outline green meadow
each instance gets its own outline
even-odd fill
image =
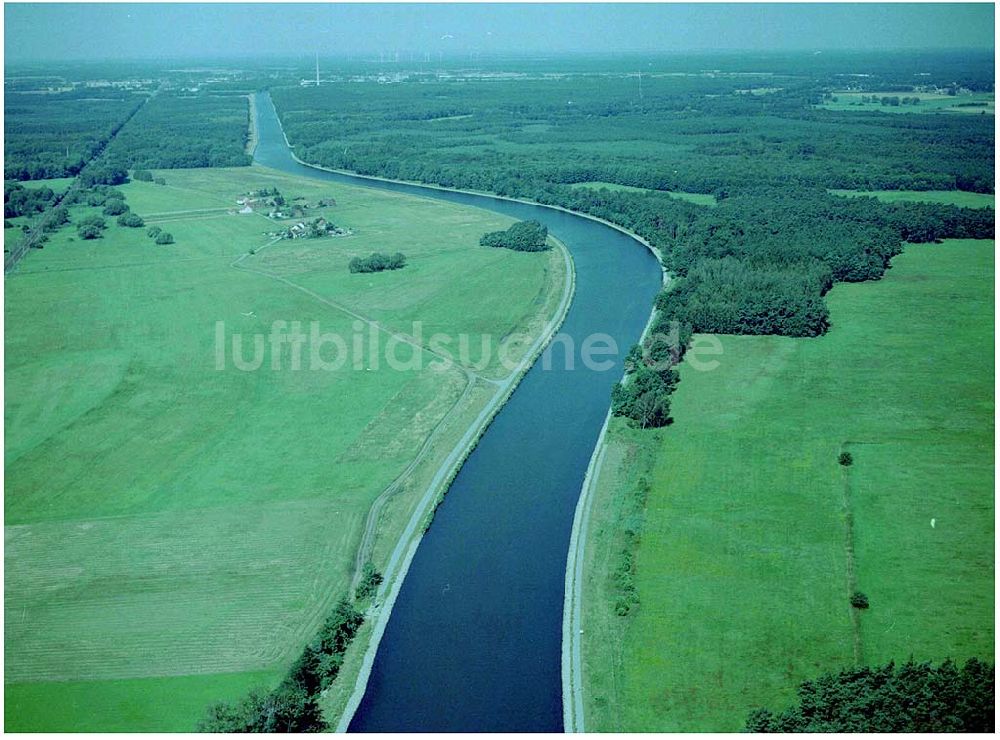
[[[824,100],[820,107],[831,110],[854,111],[879,111],[893,113],[934,113],[939,112],[965,114],[981,114],[994,115],[995,103],[993,93],[968,93],[952,96],[945,93],[915,92],[834,92],[835,100]],[[881,97],[918,97],[921,101],[916,105],[904,105],[894,106],[881,104]],[[862,98],[876,96],[876,100],[862,103]]]
[[[348,586],[368,509],[379,494],[412,463],[433,429],[439,436],[380,519],[375,538],[376,566],[391,549],[425,483],[489,396],[456,368],[434,370],[431,355],[402,342],[394,350],[400,362],[422,355],[423,363],[393,370],[375,350],[421,321],[424,347],[435,332],[469,335],[472,348],[484,337],[538,332],[557,306],[566,277],[560,250],[531,254],[479,247],[481,233],[507,227],[511,220],[488,212],[420,198],[309,180],[255,167],[157,172],[168,184],[134,182],[120,187],[133,211],[175,236],[175,245],[156,246],[143,229],[110,226],[102,239],[83,241],[71,225],[54,234],[43,250],[33,250],[6,279],[5,722],[7,730],[192,730],[209,702],[237,698],[249,685],[277,680]],[[335,205],[309,210],[351,230],[350,236],[276,241],[268,234],[289,226],[260,214],[236,214],[236,199],[248,191],[272,187],[307,204],[333,198]],[[362,357],[332,370],[310,369],[308,345],[296,370],[288,344],[276,354],[266,351],[272,323],[284,321],[357,341]],[[394,273],[349,274],[348,261],[375,251],[406,253],[408,266]],[[243,361],[252,360],[256,334],[264,338],[265,360],[257,371],[240,370],[235,362],[237,334]],[[494,362],[478,373],[487,380],[504,374]],[[73,221],[99,209],[73,206]]]
[[[751,708],[788,706],[799,682],[856,663],[993,656],[994,650],[993,241],[950,240],[938,245],[909,245],[880,283],[839,284],[828,294],[832,329],[820,338],[721,336],[722,353],[699,358],[720,363],[714,370],[698,370],[686,359],[673,401],[674,426],[650,433],[615,425],[592,516],[585,588],[584,674],[588,731],[739,731]],[[626,618],[613,614],[624,529],[636,526],[629,499],[644,479],[648,492],[633,576],[641,604]],[[871,606],[854,622],[848,596],[855,587],[869,596]],[[838,465],[840,452],[851,452],[853,466]]]
[[[611,192],[634,192],[638,193],[661,192],[678,199],[690,202],[696,205],[713,206],[717,204],[715,196],[710,194],[693,193],[678,191],[660,191],[608,182],[594,181],[588,182],[574,183],[572,187],[595,189],[605,189]]]
[[[979,193],[956,190],[948,191],[923,191],[889,190],[868,191],[836,189],[832,189],[828,192],[835,195],[850,197],[875,197],[880,201],[888,203],[907,202],[936,203],[968,208],[994,208],[995,200],[994,194],[988,193]]]

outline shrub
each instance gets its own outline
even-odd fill
[[[149,182],[153,182],[153,177],[150,171],[142,169],[138,169],[140,170],[135,170],[132,176],[137,181]]]
[[[117,220],[117,224],[124,227],[137,228],[144,226],[144,221],[141,217],[134,213],[128,212],[119,216]]]
[[[842,466],[846,467],[851,466],[853,462],[853,458],[851,453],[844,451],[839,454],[838,459],[838,463]]]
[[[49,232],[53,232],[59,229],[62,225],[66,224],[70,221],[68,209],[62,206],[58,206],[51,211],[49,216],[44,225],[44,231]]]
[[[173,244],[174,240],[173,236],[168,232],[160,231],[155,238],[155,244],[160,245],[164,245]]]
[[[77,227],[78,235],[83,239],[88,240],[101,238],[103,231],[93,224],[84,224]]]
[[[103,211],[104,215],[111,216],[116,216],[126,213],[129,209],[124,200],[114,199],[107,199]]]
[[[162,229],[158,226],[151,226],[147,231],[147,235],[151,238],[155,238],[161,233]]]
[[[870,605],[868,597],[863,593],[859,591],[855,591],[852,595],[850,601],[852,607],[858,609],[868,609]]]
[[[368,273],[400,269],[406,266],[406,257],[401,253],[396,253],[390,256],[382,253],[374,253],[366,258],[361,258],[355,257],[349,263],[349,269],[351,273]]]
[[[79,236],[84,239],[93,239],[100,238],[106,226],[106,221],[100,216],[93,215],[84,218],[77,223],[77,231]]]
[[[355,591],[355,598],[359,601],[364,601],[372,597],[376,594],[378,586],[383,582],[383,576],[375,568],[373,564],[369,561],[364,565],[360,582]]]

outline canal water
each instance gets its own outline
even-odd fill
[[[565,212],[489,197],[373,180],[319,170],[296,163],[286,145],[271,99],[266,93],[257,95],[258,137],[255,159],[261,165],[315,179],[407,193],[487,209],[522,220],[537,219],[569,248],[576,267],[576,293],[560,333],[571,339],[576,349],[572,370],[564,360],[565,339],[555,346],[550,370],[537,361],[491,424],[455,478],[409,568],[382,639],[365,694],[349,726],[350,731],[378,732],[441,731],[562,732],[561,647],[565,568],[572,522],[586,469],[607,412],[611,387],[622,375],[624,354],[639,338],[661,283],[661,270],[654,256],[636,240],[606,225]],[[580,349],[587,336],[609,335],[619,347],[611,369],[600,371],[582,366]]]

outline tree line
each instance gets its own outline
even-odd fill
[[[221,702],[210,706],[197,731],[215,733],[323,732],[329,729],[317,702],[319,693],[330,685],[339,672],[346,650],[364,621],[364,615],[346,599],[341,599],[326,619],[314,639],[305,647],[284,678],[275,689],[269,691],[262,688],[253,689],[244,698],[231,703]]]
[[[346,651],[364,622],[363,607],[374,599],[383,578],[371,562],[365,562],[353,604],[347,597],[339,600],[311,641],[306,645],[276,689],[255,688],[236,702],[221,702],[210,706],[198,727],[198,732],[322,732],[330,729],[318,705],[318,698],[333,682],[339,674]]]

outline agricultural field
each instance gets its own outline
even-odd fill
[[[647,189],[607,182],[583,182],[574,184],[573,187],[580,188],[587,188],[596,190],[605,189],[611,192],[633,192],[637,193],[654,192],[664,192],[672,197],[692,203],[696,205],[713,206],[717,204],[715,196],[710,194],[692,193],[680,191],[651,191]]]
[[[584,596],[584,674],[588,731],[739,731],[751,709],[791,705],[797,683],[841,667],[906,659],[991,658],[994,651],[993,351],[994,243],[990,240],[948,240],[938,245],[909,245],[880,283],[836,285],[829,295],[831,331],[819,338],[719,336],[723,354],[700,358],[719,361],[716,370],[699,371],[685,360],[673,402],[674,426],[651,432],[614,425],[591,519]],[[625,582],[635,587],[640,604],[625,618],[613,613]],[[872,604],[853,624],[849,593],[863,591]],[[621,550],[637,547],[633,566],[623,570]],[[854,456],[850,468],[837,465],[841,451]],[[849,573],[848,542],[852,543],[853,574]],[[943,319],[950,341],[939,341]],[[637,541],[622,533],[639,530]]]
[[[438,330],[472,337],[538,331],[554,311],[566,279],[560,250],[531,254],[478,247],[480,234],[510,225],[504,216],[429,200],[297,178],[255,167],[155,171],[166,183],[133,182],[119,187],[134,212],[174,236],[174,245],[155,245],[144,229],[110,226],[101,239],[83,241],[70,224],[25,258],[6,283],[5,722],[7,730],[192,730],[208,703],[239,698],[249,686],[277,682],[338,598],[347,592],[368,510],[378,495],[412,463],[433,429],[439,435],[375,524],[373,558],[379,567],[432,473],[484,404],[486,381],[502,374],[491,364],[467,392],[468,377],[457,368],[435,371],[425,352],[404,343],[394,352],[403,362],[419,354],[424,365],[398,369],[368,360],[372,347],[423,322],[425,339]],[[309,346],[297,371],[287,344],[253,372],[236,368],[233,337],[240,336],[243,360],[251,359],[256,335],[267,338],[276,320],[358,339],[365,361],[332,370],[309,370]],[[269,187],[313,206],[310,213],[351,229],[350,236],[275,241],[271,234],[288,225],[262,213],[237,214],[236,198]],[[347,262],[375,251],[404,252],[409,265],[391,273],[351,275]],[[73,222],[100,210],[74,205]],[[226,351],[219,366],[219,321]]]
[[[850,197],[874,197],[885,203],[913,202],[924,203],[934,203],[969,208],[995,208],[995,195],[991,193],[976,193],[957,190],[947,191],[933,191],[882,190],[876,191],[846,190],[835,189],[830,191],[834,195]]]
[[[953,95],[945,93],[911,92],[848,92],[838,91],[833,93],[834,99],[824,100],[821,105],[824,109],[843,111],[880,111],[894,113],[934,113],[939,112],[965,114],[981,114],[993,115],[995,111],[995,102],[993,93],[968,93]],[[904,105],[882,104],[882,98],[905,98],[919,98],[919,103]]]

